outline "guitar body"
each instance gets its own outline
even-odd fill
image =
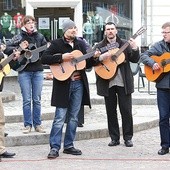
[[[109,79],[113,77],[114,77],[115,74],[117,69],[117,66],[123,62],[124,62],[125,58],[125,56],[123,52],[130,44],[130,40],[126,42],[119,48],[121,49],[115,48],[108,52],[111,52],[112,56],[112,57],[109,58],[100,62],[98,66],[95,66],[95,70],[96,74],[98,74],[101,78],[105,79]],[[146,27],[144,26],[142,26],[131,38],[135,39],[138,35],[141,35],[145,30],[146,32]]]
[[[11,67],[16,71],[22,71],[29,63],[33,63],[39,60],[39,52],[41,52],[46,49],[47,49],[48,45],[48,44],[45,45],[38,48],[36,48],[34,44],[29,44],[29,50],[25,51],[25,53],[21,55],[20,56],[18,60],[19,61],[15,61],[14,67]]]
[[[63,81],[67,79],[71,76],[73,72],[77,70],[81,70],[85,68],[86,65],[86,61],[84,60],[78,63],[76,63],[75,64],[74,59],[70,59],[70,60],[62,62],[63,63],[59,64],[50,65],[50,68],[53,75],[57,80]],[[73,50],[75,51],[71,52],[74,56],[75,59],[78,58],[83,55],[81,51],[77,50]]]
[[[4,66],[2,70],[0,70],[0,84],[1,84],[3,77],[10,73],[10,67],[8,63],[5,67]],[[5,59],[1,60],[1,63],[3,60]]]
[[[109,79],[113,77],[115,75],[117,68],[118,65],[124,62],[125,58],[125,57],[124,53],[121,53],[118,57],[114,57],[114,54],[119,50],[117,47],[116,49],[110,50],[109,49],[109,54],[110,52],[113,56],[113,57],[108,58],[102,61],[102,63],[94,67],[94,69],[97,75],[98,75],[102,78],[105,79]]]
[[[144,66],[144,70],[146,77],[149,81],[151,81],[155,82],[160,80],[164,75],[164,73],[166,73],[170,71],[170,53],[166,53],[168,52],[165,53],[160,56],[151,56],[152,59],[159,64],[161,68],[158,70],[152,70],[152,68],[146,65]],[[163,64],[164,66],[161,65]]]

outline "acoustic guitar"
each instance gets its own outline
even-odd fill
[[[104,79],[108,79],[112,78],[115,74],[117,70],[117,66],[124,62],[125,58],[125,56],[123,52],[129,45],[130,44],[130,40],[128,41],[119,49],[119,48],[108,51],[113,55],[109,58],[109,57],[100,62],[100,64],[94,67],[94,69],[97,75]],[[146,32],[146,27],[144,26],[142,26],[131,38],[135,39],[138,35],[141,35],[145,30]]]
[[[2,59],[0,62],[0,84],[1,84],[3,77],[10,73],[11,67],[10,69],[9,63],[15,56],[15,55],[13,52],[11,55],[7,56],[7,57]],[[21,52],[23,50],[28,47],[28,42],[27,41],[23,41],[23,43],[22,41],[18,49],[17,50]],[[5,54],[4,55],[5,57]]]
[[[148,65],[144,65],[144,70],[146,77],[149,81],[156,82],[163,78],[163,77],[166,73],[170,71],[170,53],[167,52],[165,53],[160,56],[151,56],[152,59],[159,64],[160,68],[161,69],[155,70],[154,70],[150,67]]]
[[[66,80],[67,79],[71,76],[73,72],[77,70],[81,70],[85,68],[86,64],[86,62],[85,60],[94,56],[95,52],[96,51],[92,51],[84,55],[83,55],[81,51],[77,50],[75,50],[71,52],[73,54],[74,58],[69,60],[65,61],[64,62],[51,65],[50,66],[51,71],[54,77],[59,80],[62,81]],[[99,49],[98,49],[102,54],[110,49],[117,47],[117,43],[112,43],[114,44],[109,44],[106,46]]]
[[[13,70],[18,71],[22,71],[29,63],[33,63],[37,61],[39,58],[39,53],[47,49],[49,45],[49,43],[38,48],[36,48],[34,44],[31,43],[31,45],[30,43],[28,48],[30,49],[25,49],[25,51],[19,58],[15,63],[14,68],[13,66]]]

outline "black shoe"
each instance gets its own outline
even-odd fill
[[[8,135],[8,133],[4,133],[4,137],[7,137]]]
[[[78,123],[78,127],[83,127],[83,124],[82,123]]]
[[[117,140],[113,140],[107,145],[110,146],[116,146],[120,144],[121,143]]]
[[[2,158],[11,158],[15,156],[17,154],[13,153],[10,153],[6,151],[6,153],[5,151],[2,155],[1,153],[0,156]]]
[[[159,155],[164,155],[168,153],[169,153],[169,148],[162,147],[158,152]]]
[[[125,140],[125,142],[124,142],[126,147],[133,147],[133,142],[130,140]]]
[[[49,153],[47,157],[49,159],[54,159],[58,157],[59,155],[58,150],[54,148],[52,148]]]
[[[72,148],[64,149],[63,153],[75,155],[82,155],[82,154],[81,150],[77,149],[74,148],[74,147],[70,147]]]

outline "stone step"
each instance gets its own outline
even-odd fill
[[[14,92],[8,91],[2,91],[4,92],[0,92],[2,93],[0,94],[2,98],[2,102],[5,103],[13,101],[15,101],[16,95]]]
[[[44,144],[48,144],[49,142],[49,135],[51,128],[53,120],[49,120],[45,120],[41,123],[46,131],[47,132],[43,134],[34,131],[34,128],[32,128],[32,132],[28,134],[23,134],[22,132],[23,126],[23,122],[15,123],[6,123],[5,126],[5,130],[9,135],[5,138],[6,140],[6,146],[16,146],[31,145]],[[108,137],[107,122],[107,117],[105,111],[105,106],[103,105],[95,105],[93,108],[88,110],[85,114],[85,123],[83,128],[78,128],[77,131],[77,135],[76,140],[81,140],[97,138]],[[154,105],[148,105],[147,107],[142,105],[134,105],[133,108],[133,112],[134,132],[135,132],[151,128],[157,126],[158,126],[158,114],[157,107]],[[121,128],[121,117],[119,113],[118,112],[118,116],[120,127],[120,132],[122,131]],[[64,128],[63,132],[65,132],[65,125]]]
[[[13,100],[15,101],[11,101],[8,103],[4,103],[5,119],[7,124],[8,123],[14,123],[23,122],[22,105],[21,101],[19,100]],[[46,101],[42,101],[42,120],[53,120],[54,117],[55,107],[51,107],[50,104],[50,100]],[[148,107],[151,105],[155,106],[156,104],[156,99],[154,98],[145,98],[145,96],[142,97],[144,98],[133,98],[132,102],[133,104],[133,106],[135,106],[139,105],[139,107],[144,106],[144,107]],[[91,99],[92,107],[93,108],[97,108],[96,104],[97,105],[104,105],[104,101],[103,98],[94,98],[96,99]],[[84,112],[85,114],[89,112],[89,107],[87,106],[84,107]]]

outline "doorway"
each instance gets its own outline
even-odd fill
[[[74,18],[74,9],[67,7],[68,8],[64,7],[60,8],[56,7],[57,8],[39,8],[35,9],[34,14],[35,17],[38,23],[37,22],[37,27],[40,33],[41,33],[45,36],[48,41],[50,41],[57,38],[61,37],[63,33],[62,34],[61,23],[62,19],[69,18],[73,20]]]

